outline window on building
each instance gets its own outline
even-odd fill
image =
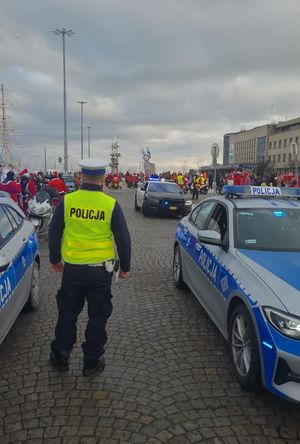
[[[286,162],[286,153],[283,153],[283,162]]]
[[[271,156],[270,154],[268,158],[269,162],[271,162]]]
[[[282,140],[279,140],[279,148],[283,147],[282,146]]]
[[[281,154],[278,154],[277,157],[277,161],[280,162],[281,162]]]
[[[276,155],[273,155],[273,161],[275,164],[276,160]]]
[[[284,139],[284,145],[282,146],[287,147],[287,139]]]
[[[269,144],[269,149],[272,149],[272,141],[270,141]]]
[[[298,136],[296,138],[295,136],[295,141],[298,145],[298,140],[299,140]]]
[[[289,153],[289,161],[293,160],[292,159],[292,155],[293,154]]]
[[[276,139],[273,144],[274,148],[275,149],[276,149],[277,143]]]
[[[289,144],[291,144],[293,140],[291,137],[289,140]]]

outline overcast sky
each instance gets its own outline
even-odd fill
[[[212,143],[217,142],[222,149],[224,133],[231,132],[269,122],[271,118],[280,120],[300,116],[300,0],[50,0],[2,0],[0,19],[0,81],[4,84],[10,131],[11,151],[14,159],[21,159],[23,166],[40,169],[44,161],[44,148],[47,148],[49,166],[53,167],[59,156],[63,156],[63,105],[62,38],[51,33],[56,28],[72,29],[76,35],[66,38],[68,144],[71,169],[76,169],[80,154],[80,106],[76,101],[83,100],[89,102],[84,107],[84,127],[91,126],[91,155],[109,160],[112,135],[118,131],[121,155],[120,164],[122,170],[138,170],[140,162],[140,151],[143,146],[148,146],[158,170],[186,169],[210,163],[210,150]],[[85,127],[84,149],[87,153],[87,131]]]

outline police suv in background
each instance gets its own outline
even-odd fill
[[[181,220],[177,229],[174,247],[173,270],[174,281],[177,288],[186,283],[201,303],[230,345],[230,352],[236,377],[241,385],[247,388],[256,389],[262,384],[273,393],[284,398],[300,402],[300,200],[300,188],[286,188],[238,186],[225,186],[224,190],[225,196],[207,198],[194,208],[190,215]]]
[[[137,188],[135,195],[134,207],[136,211],[141,210],[144,216],[147,216],[151,214],[172,215],[179,215],[183,216],[187,214],[191,211],[192,201],[188,198],[177,184],[170,181],[160,180],[157,178],[153,178],[143,184]]]
[[[0,192],[0,343],[2,342],[24,305],[33,310],[37,308],[39,304],[39,268],[40,260],[38,240],[34,226],[28,221],[19,207],[12,200],[7,193]]]

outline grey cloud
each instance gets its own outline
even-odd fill
[[[43,163],[41,147],[47,146],[52,164],[63,151],[62,49],[62,39],[51,34],[52,29],[65,27],[76,32],[74,36],[66,38],[67,72],[68,128],[70,157],[75,165],[80,155],[80,110],[77,100],[86,100],[90,102],[84,107],[85,125],[91,125],[92,144],[94,151],[109,157],[112,134],[118,129],[123,155],[121,159],[122,168],[137,168],[139,163],[139,151],[142,145],[151,145],[154,160],[160,169],[187,164],[210,162],[209,147],[215,141],[221,145],[224,132],[239,130],[241,126],[258,124],[269,119],[271,107],[281,116],[294,117],[298,112],[300,63],[297,56],[300,44],[298,20],[300,7],[298,0],[186,0],[105,0],[26,1],[8,0],[3,2],[0,21],[0,51],[1,65],[0,80],[16,93],[7,92],[9,99],[15,103],[15,110],[11,110],[12,126],[16,127],[21,148],[12,148],[15,157],[21,151],[23,163],[30,162],[34,168]]]

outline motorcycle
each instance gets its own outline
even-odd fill
[[[54,188],[48,186],[44,186],[36,195],[28,201],[28,218],[34,226],[37,232],[41,235],[46,234],[53,215],[54,207],[52,200],[58,198],[59,194]]]
[[[113,177],[113,178],[110,183],[109,186],[110,189],[119,189],[123,188],[121,186],[121,181],[119,177]]]
[[[203,184],[199,186],[198,189],[199,194],[206,194],[208,193],[208,189],[207,184]]]
[[[182,185],[181,190],[182,188],[183,193],[186,194],[189,192],[189,188],[187,184],[183,184],[185,185]]]

